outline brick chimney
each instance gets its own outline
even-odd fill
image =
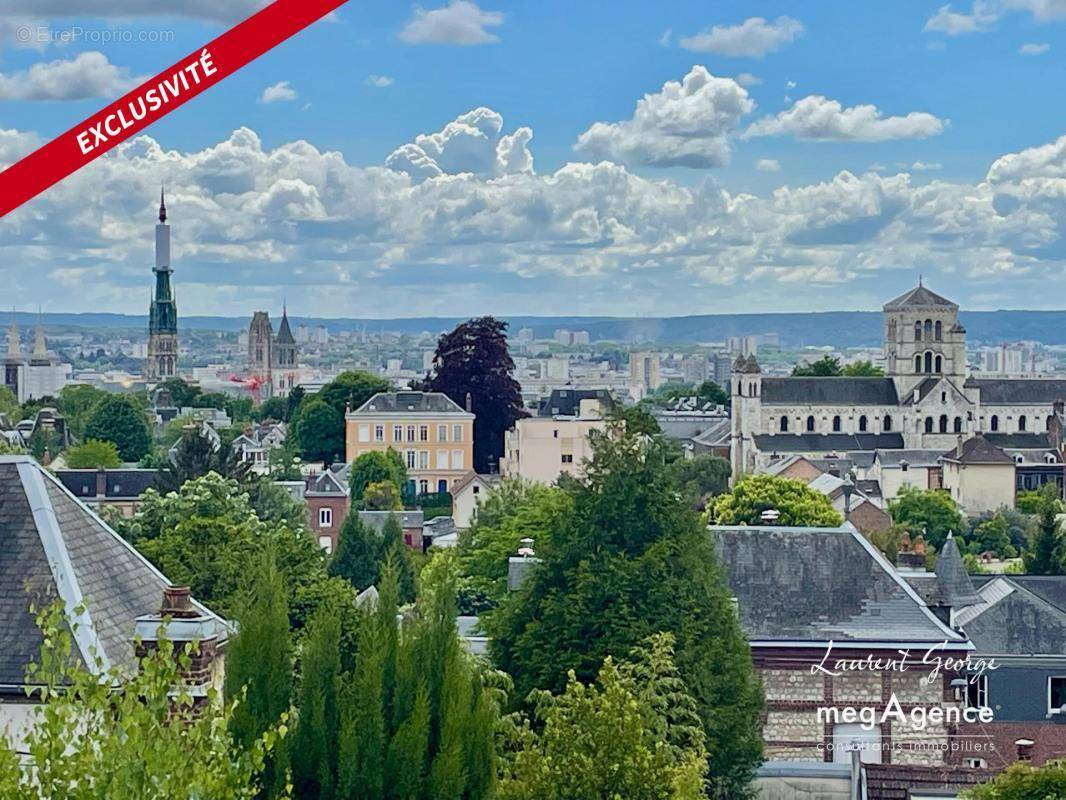
[[[101,466],[97,468],[96,477],[96,499],[101,500],[105,499],[106,495],[107,472],[105,467]]]

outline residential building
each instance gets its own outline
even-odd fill
[[[1012,508],[1015,500],[1015,460],[1003,450],[978,433],[944,454],[940,457],[943,473],[943,488],[949,492],[953,500],[969,514],[977,514],[1005,507]]]
[[[349,464],[363,453],[393,449],[403,458],[409,477],[408,493],[448,492],[454,483],[465,475],[473,467],[473,435],[475,415],[459,406],[444,394],[436,392],[399,391],[376,394],[359,407],[346,413],[346,459]]]
[[[287,436],[288,428],[285,422],[266,422],[250,426],[240,435],[234,439],[231,446],[238,452],[241,460],[251,465],[251,470],[258,474],[266,474],[269,470],[269,460],[270,452],[283,446]]]
[[[498,484],[500,479],[500,475],[482,475],[471,470],[462,478],[456,481],[452,486],[451,490],[453,505],[452,517],[457,528],[461,530],[469,528],[472,522],[478,505]]]
[[[158,222],[155,233],[155,264],[153,271],[155,278],[155,287],[149,310],[149,334],[146,358],[143,369],[144,377],[151,382],[161,382],[177,375],[177,365],[179,350],[177,333],[178,323],[176,303],[171,283],[171,263],[170,234],[164,197],[161,189]]]
[[[308,510],[310,529],[319,545],[328,553],[334,552],[337,546],[340,530],[350,510],[350,491],[348,477],[348,464],[332,466],[319,474],[308,476],[303,497]]]
[[[404,542],[406,546],[419,552],[423,551],[423,539],[424,515],[421,510],[381,511],[362,510],[357,512],[361,523],[369,529],[380,535],[384,532],[384,527],[390,517],[395,516],[400,523]]]
[[[607,426],[605,415],[609,407],[595,391],[591,397],[579,399],[575,390],[558,390],[560,394],[549,398],[548,411],[558,409],[561,403],[569,403],[565,407],[571,414],[550,413],[544,416],[530,417],[517,420],[513,428],[505,433],[504,453],[500,463],[500,474],[505,477],[518,477],[532,481],[549,484],[554,483],[562,473],[577,476],[583,474],[583,462],[592,456],[590,436],[592,431],[605,431]]]
[[[55,469],[55,475],[68,491],[97,513],[104,508],[115,508],[124,518],[132,518],[139,509],[142,495],[147,489],[156,487],[159,470],[123,468],[109,469],[102,468],[96,469]]]
[[[631,387],[631,394],[635,394],[638,400],[659,388],[662,384],[660,373],[660,356],[656,353],[645,353],[635,352],[630,354],[629,380]]]
[[[683,382],[698,384],[708,379],[709,370],[708,359],[704,354],[696,354],[683,357],[681,365],[682,376]]]

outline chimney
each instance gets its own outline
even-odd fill
[[[98,500],[102,500],[106,498],[106,485],[107,473],[105,468],[102,466],[97,469],[95,479],[96,477],[96,497]]]
[[[1027,762],[1032,760],[1033,753],[1034,741],[1030,739],[1023,738],[1015,741],[1017,760]]]
[[[467,413],[472,413],[472,396],[470,392],[466,392],[465,406]]]
[[[920,398],[919,388],[915,387],[913,391],[913,403],[916,404],[919,402]]]

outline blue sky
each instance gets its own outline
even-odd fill
[[[179,301],[185,313],[244,313],[283,302],[301,314],[380,316],[470,313],[684,314],[735,311],[872,308],[925,274],[930,284],[972,308],[1062,307],[1048,287],[1066,260],[1066,145],[1063,113],[1066,0],[988,0],[971,3],[500,3],[438,0],[421,6],[398,3],[350,3],[150,128],[147,135],[54,188],[0,223],[0,281],[14,287],[14,300],[55,310],[141,311],[147,291],[154,185],[169,182]],[[99,0],[96,17],[70,16],[85,4],[69,0],[0,0],[0,161],[5,163],[83,118],[136,81],[169,65],[254,9],[257,0]],[[72,43],[34,43],[41,31],[83,31]]]

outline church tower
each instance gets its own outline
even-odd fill
[[[274,359],[273,370],[273,396],[287,396],[297,382],[298,354],[298,346],[291,331],[287,315],[287,308],[283,308],[283,314],[277,335],[274,341],[273,355]]]
[[[958,305],[928,289],[920,282],[918,286],[883,306],[885,329],[885,354],[886,376],[895,380],[899,397],[907,395],[920,383],[930,377],[949,379],[961,388],[966,376],[965,329],[958,321]]]
[[[147,358],[142,372],[149,381],[160,382],[175,376],[178,356],[177,323],[177,311],[170,280],[172,272],[170,265],[170,229],[166,222],[167,214],[164,195],[161,189],[158,224],[156,226],[154,275],[155,287],[149,310],[149,336]]]
[[[3,363],[3,385],[12,392],[20,403],[25,401],[21,379],[24,372],[25,363],[21,350],[16,314],[13,309],[12,319],[7,341],[7,351]]]

